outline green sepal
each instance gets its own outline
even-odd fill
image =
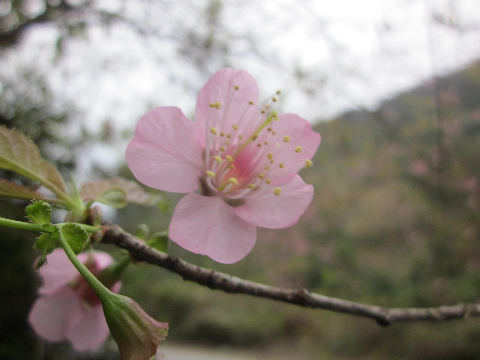
[[[54,225],[49,223],[45,223],[47,224],[42,224],[41,227],[45,232],[50,233],[57,232],[58,234],[58,230],[57,226]],[[58,239],[58,235],[57,233],[57,237]]]
[[[76,224],[70,223],[61,227],[60,231],[62,236],[63,236],[70,246],[75,254],[77,255],[83,251],[85,244],[89,237],[88,233],[81,227]]]
[[[146,241],[149,235],[149,230],[147,225],[145,224],[140,224],[137,229],[135,236],[138,238]]]
[[[163,232],[159,232],[152,234],[147,243],[150,247],[154,248],[162,252],[167,252],[169,239],[168,236],[168,232],[166,231],[161,231]]]
[[[122,208],[126,206],[128,202],[127,200],[127,196],[124,190],[119,188],[114,188],[108,190],[101,195],[97,198],[96,197],[95,201],[117,208]]]
[[[35,266],[35,270],[37,270],[41,267],[46,263],[46,256],[54,251],[57,246],[58,241],[59,237],[59,232],[57,227],[55,232],[49,233],[42,233],[37,239],[34,245],[34,249],[40,251],[42,254],[37,262]]]
[[[51,224],[51,208],[50,204],[44,201],[36,201],[26,207],[26,213],[28,218],[32,223],[40,225],[47,224]]]

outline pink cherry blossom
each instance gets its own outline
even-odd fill
[[[109,330],[103,313],[103,309],[100,301],[93,290],[78,272],[68,258],[62,249],[56,249],[47,258],[47,264],[42,267],[39,272],[43,280],[43,286],[39,289],[40,297],[35,301],[28,318],[32,327],[39,336],[49,341],[56,342],[64,340],[68,340],[76,350],[81,351],[94,350],[100,347],[105,341],[109,334]],[[90,253],[82,253],[78,257],[94,275],[114,262],[109,254],[102,252],[94,252]],[[113,286],[111,290],[115,292],[119,292],[121,284],[117,282]]]
[[[304,183],[297,173],[301,168],[312,166],[311,159],[320,144],[320,135],[312,131],[310,123],[294,114],[277,114],[275,110],[276,96],[259,105],[259,91],[256,82],[247,72],[225,68],[214,74],[200,92],[197,101],[195,122],[189,121],[177,107],[159,107],[149,112],[140,119],[126,153],[127,164],[136,178],[147,186],[166,191],[188,193],[176,206],[170,225],[169,235],[172,240],[189,251],[206,255],[221,263],[233,263],[242,259],[250,252],[256,241],[256,226],[274,229],[289,227],[295,224],[311,202],[313,195],[313,187]],[[200,188],[200,194],[193,193]]]

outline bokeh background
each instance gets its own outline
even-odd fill
[[[480,292],[480,5],[475,0],[340,0],[225,1],[113,0],[0,0],[0,124],[22,130],[38,144],[44,156],[57,165],[68,179],[74,175],[77,182],[119,175],[133,179],[124,161],[124,151],[140,116],[156,106],[177,105],[193,120],[196,95],[206,80],[221,67],[228,66],[249,71],[257,80],[264,98],[281,89],[281,111],[297,113],[311,122],[323,139],[312,168],[301,171],[305,181],[315,186],[315,200],[297,225],[285,230],[259,230],[257,245],[249,256],[235,265],[224,266],[171,245],[168,250],[190,262],[255,281],[282,287],[301,288],[331,296],[388,307],[426,307],[478,301]],[[125,275],[123,293],[136,299],[153,318],[170,322],[170,333],[165,343],[183,346],[248,352],[249,359],[480,359],[480,324],[477,318],[445,323],[406,323],[383,328],[369,320],[204,289],[162,269],[142,265],[129,268]],[[98,353],[74,354],[67,344],[49,344],[36,337],[25,320],[39,284],[32,265],[36,255],[32,249],[34,234],[2,228],[0,232],[0,359],[118,359],[115,343],[109,341]],[[120,211],[105,209],[105,215],[132,233],[143,222],[154,232],[166,229],[179,194],[164,194],[168,207],[147,208],[131,205]],[[24,220],[25,201],[0,200],[0,217]],[[11,172],[1,172],[2,177],[26,183]],[[119,249],[102,247],[118,257]]]

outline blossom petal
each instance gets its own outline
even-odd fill
[[[276,164],[283,163],[283,172],[297,172],[305,166],[305,161],[311,159],[317,150],[321,140],[320,134],[313,131],[309,122],[295,114],[282,114],[278,116],[278,122],[275,122],[274,127],[280,146],[275,149],[274,158]],[[288,141],[284,142],[284,137],[287,137]]]
[[[219,133],[223,132],[226,134],[233,131],[232,126],[234,124],[238,126],[237,133],[242,133],[249,124],[241,119],[248,119],[258,117],[258,107],[259,91],[258,86],[254,78],[246,72],[241,70],[235,70],[228,68],[224,68],[215,73],[204,86],[198,96],[197,101],[195,123],[198,141],[204,148],[205,144],[206,131],[215,126]],[[211,108],[210,105],[217,102],[221,104],[220,109]],[[251,101],[254,105],[249,105]],[[238,90],[234,89],[238,86]]]
[[[276,183],[272,183],[272,191],[257,197],[253,196],[246,198],[244,204],[235,208],[235,214],[245,221],[260,227],[275,229],[284,228],[294,225],[312,201],[314,190],[312,185],[308,185],[302,180],[300,176],[295,174],[290,180],[282,184]],[[273,190],[273,186],[279,186],[282,191],[280,195],[274,195]]]
[[[110,333],[103,311],[103,307],[99,304],[86,311],[81,321],[77,323],[74,327],[70,328],[67,335],[67,339],[71,342],[72,346],[78,351],[94,350],[100,348]]]
[[[198,180],[203,173],[202,151],[195,139],[195,128],[194,123],[187,119],[177,107],[160,107],[149,112],[141,118],[136,128],[135,134],[126,151],[126,160],[129,167],[136,178],[145,185],[161,190],[173,192],[188,192],[195,191],[198,187]]]
[[[75,276],[79,275],[78,272],[68,258],[63,249],[55,249],[51,254],[47,255],[47,264],[40,268],[39,272],[43,279],[43,286],[38,290],[42,294],[50,294],[54,293],[62,287],[70,282]]]
[[[244,258],[252,249],[256,241],[256,227],[235,215],[234,208],[228,205],[219,197],[208,197],[193,193],[185,196],[176,206],[170,226],[169,233],[170,238],[179,245],[190,251],[208,256],[218,262],[227,264],[236,262]]]
[[[82,309],[83,305],[81,300],[70,287],[64,287],[54,294],[42,296],[36,300],[31,310],[28,318],[31,325],[37,334],[49,341],[60,341],[65,339],[69,328],[79,322],[82,317]]]
[[[113,263],[114,261],[110,254],[109,254],[105,252],[93,252],[89,251],[78,255],[78,259],[83,263],[85,264],[89,257],[89,256],[93,256],[93,257],[95,261],[95,266],[96,270],[101,270],[107,267]]]

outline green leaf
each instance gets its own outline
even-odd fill
[[[94,200],[101,203],[117,208],[122,208],[126,206],[128,202],[127,201],[126,195],[124,191],[123,190],[118,188],[119,189],[110,189],[105,192],[97,198]]]
[[[149,246],[163,252],[166,252],[168,248],[168,244],[169,240],[167,231],[161,231],[163,232],[158,232],[153,234],[149,239],[147,243]]]
[[[47,187],[52,184],[62,191],[67,193],[67,189],[63,178],[53,165],[42,158],[37,146],[27,137],[23,134],[15,130],[8,129],[0,125],[0,168],[12,170],[26,177],[42,183]]]
[[[58,239],[58,235],[52,233],[42,233],[37,239],[36,243],[34,244],[34,248],[42,253],[42,254],[36,264],[35,269],[36,271],[46,263],[46,256],[51,253],[57,246]],[[56,233],[58,234],[58,227]]]
[[[43,200],[47,198],[46,196],[27,187],[17,184],[8,181],[4,179],[0,179],[0,196],[5,197],[17,198],[22,199],[32,199]]]
[[[69,244],[72,249],[76,255],[82,252],[85,244],[89,237],[88,233],[81,227],[76,224],[70,223],[61,227],[60,231],[62,235]]]
[[[154,205],[163,199],[159,194],[150,194],[143,190],[142,187],[135,182],[121,178],[110,179],[98,180],[85,183],[80,190],[80,197],[85,200],[97,201],[104,193],[112,189],[120,189],[124,191],[126,195],[126,201],[139,204],[141,205],[150,206]]]
[[[140,239],[145,240],[148,238],[149,234],[149,230],[147,225],[145,224],[140,224],[137,229],[135,236]]]
[[[40,225],[47,224],[51,224],[51,208],[50,204],[44,201],[37,201],[27,206],[26,211],[27,216],[32,223]]]

